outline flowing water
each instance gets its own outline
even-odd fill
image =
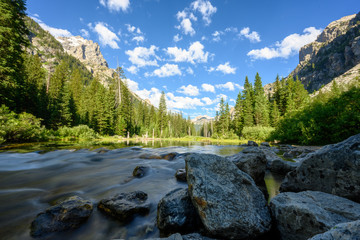
[[[103,198],[112,196],[118,193],[139,190],[146,192],[151,206],[150,213],[146,216],[139,216],[128,224],[123,224],[109,217],[105,216],[95,208],[89,220],[78,229],[71,231],[57,234],[50,239],[136,239],[142,239],[160,236],[156,224],[157,203],[168,192],[178,187],[187,188],[186,183],[178,182],[174,176],[177,169],[185,167],[184,157],[180,154],[172,161],[161,159],[144,159],[144,156],[160,155],[173,152],[182,153],[191,152],[216,154],[223,156],[234,155],[243,149],[239,146],[228,146],[208,145],[201,143],[188,143],[150,142],[148,146],[144,143],[124,143],[108,146],[111,150],[95,149],[89,144],[86,149],[80,149],[85,146],[60,144],[56,143],[35,145],[14,145],[11,149],[7,148],[0,153],[0,239],[30,239],[30,224],[35,219],[36,215],[68,196],[77,195],[90,200],[95,204]],[[274,196],[277,192],[280,179],[268,173],[265,178],[270,196]],[[132,172],[137,165],[149,166],[151,170],[142,178],[132,178]],[[124,147],[129,145],[140,145],[145,147]]]

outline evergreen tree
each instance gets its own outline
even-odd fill
[[[276,100],[274,100],[272,104],[270,105],[272,105],[271,110],[271,125],[272,127],[276,127],[280,120],[280,114],[278,106]]]
[[[255,77],[254,90],[254,117],[255,123],[256,125],[267,126],[269,125],[269,122],[268,99],[265,95],[261,79],[258,73],[257,73]]]
[[[162,137],[162,134],[165,129],[167,125],[167,112],[166,103],[165,94],[163,90],[160,98],[159,109],[159,120],[160,134]]]
[[[134,128],[134,112],[133,101],[132,101],[130,92],[126,83],[127,82],[123,83],[121,81],[121,105],[120,107],[121,117],[125,123],[126,127],[125,126],[126,131],[126,135],[128,131],[131,134],[133,134]]]
[[[242,99],[241,92],[239,92],[236,102],[234,112],[233,128],[235,132],[238,136],[241,136],[241,134],[243,127],[242,109]]]
[[[29,42],[27,37],[28,31],[24,22],[26,8],[25,5],[25,1],[21,0],[2,0],[0,3],[0,105],[5,104],[19,112],[24,110],[23,88],[24,78],[23,69],[24,71],[23,59],[24,47],[28,46]]]
[[[245,81],[244,88],[242,96],[243,97],[242,112],[242,118],[243,126],[249,127],[254,125],[253,108],[253,90],[251,82],[250,84],[248,78],[246,75]]]

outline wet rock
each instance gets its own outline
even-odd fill
[[[93,204],[89,201],[81,198],[77,196],[72,196],[60,203],[47,209],[46,211],[41,213],[37,215],[36,219],[31,223],[31,231],[30,233],[32,237],[42,237],[47,235],[51,233],[65,231],[77,228],[86,221],[91,214],[93,210]]]
[[[348,138],[347,140],[346,140],[337,144],[328,145],[312,153],[310,153],[304,158],[299,167],[298,166],[294,172],[289,172],[281,186],[280,191],[284,192],[288,191],[297,192],[307,190],[321,191],[344,197],[360,203],[360,134]]]
[[[270,144],[267,142],[262,142],[260,145],[260,146],[265,147],[270,147]]]
[[[356,221],[344,223],[343,223],[336,225],[328,231],[324,233],[316,235],[308,240],[359,240],[360,238],[360,220]]]
[[[133,171],[133,176],[139,178],[141,178],[145,176],[149,169],[149,167],[143,166],[136,166],[134,170]]]
[[[193,233],[185,235],[181,235],[180,233],[176,233],[166,238],[156,238],[146,239],[149,240],[214,240],[216,239],[206,237],[201,235],[202,234],[197,233]]]
[[[146,202],[147,198],[147,194],[141,191],[134,191],[136,192],[125,193],[121,193],[109,198],[103,199],[98,203],[98,209],[106,214],[111,216],[123,222],[131,220],[133,216],[137,214],[142,215],[147,215],[150,209],[150,204]]]
[[[271,226],[271,220],[269,211],[266,205],[266,201],[263,194],[255,184],[254,180],[247,174],[238,169],[236,165],[227,159],[216,155],[206,154],[191,154],[186,159],[186,164],[187,178],[190,196],[193,203],[208,234],[212,236],[229,239],[243,239],[254,238],[268,232]]]
[[[159,155],[150,153],[146,153],[142,154],[138,157],[141,159],[161,159],[163,158]]]
[[[296,147],[290,146],[292,145],[280,144],[278,147],[279,150],[283,152],[287,152],[295,148]]]
[[[252,147],[250,146],[257,147],[259,146],[256,142],[252,141],[248,141],[247,146],[248,146]]]
[[[230,160],[241,170],[245,172],[251,176],[257,185],[264,185],[264,179],[267,161],[266,157],[262,150],[260,148],[256,147],[248,147],[241,151],[240,153],[227,157],[226,158]]]
[[[163,159],[171,161],[172,160],[179,154],[175,152],[171,152],[171,153],[162,154],[161,157]]]
[[[178,181],[184,182],[188,181],[186,179],[186,170],[184,169],[178,169],[175,174],[175,176]]]
[[[298,193],[289,192],[281,193],[272,199],[270,203],[271,210],[282,239],[297,240],[307,239],[319,233],[322,233],[328,230],[337,224],[356,220],[360,219],[360,204],[337,196],[321,192],[313,191],[307,191]]]
[[[187,189],[178,188],[170,192],[163,197],[160,201],[158,205],[157,220],[157,225],[160,230],[163,234],[180,233],[188,233],[194,231],[199,226],[201,222],[195,208],[192,203]]]

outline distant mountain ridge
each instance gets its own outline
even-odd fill
[[[196,125],[203,125],[204,123],[208,123],[214,120],[214,118],[212,117],[210,117],[206,115],[202,115],[198,116],[193,119],[192,118],[192,122]]]
[[[359,13],[348,16],[346,16],[329,24],[317,38],[314,42],[308,44],[302,47],[299,52],[299,63],[295,69],[289,74],[295,77],[298,77],[308,91],[311,93],[318,90],[323,87],[323,91],[330,88],[332,80],[335,79],[339,85],[349,83],[358,76],[360,76],[360,70],[360,13]],[[270,93],[274,92],[273,83],[264,86],[265,92]]]

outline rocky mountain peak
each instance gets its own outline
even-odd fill
[[[111,78],[113,76],[114,70],[109,68],[108,65],[101,52],[98,43],[85,39],[80,36],[73,36],[71,37],[58,37],[57,40],[61,43],[63,47],[66,52],[79,60],[87,67],[89,71],[95,75],[99,76],[102,83],[106,85],[107,78]]]

